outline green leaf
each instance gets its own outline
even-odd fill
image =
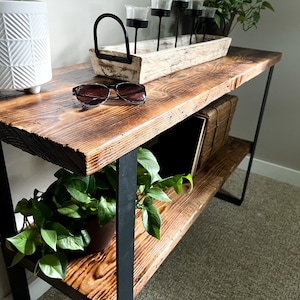
[[[162,180],[157,183],[160,188],[165,190],[166,189],[173,187],[176,191],[181,187],[183,180],[184,175],[177,174],[179,175],[175,175]]]
[[[19,252],[17,252],[12,261],[10,267],[13,267],[14,266],[22,260],[25,256],[25,255]]]
[[[190,188],[189,193],[192,191],[193,187],[193,179],[191,175],[191,174],[186,175],[186,176],[178,174],[167,178],[160,181],[157,184],[160,188],[165,190],[166,189],[173,187],[177,194],[180,194],[182,190],[182,188],[183,180],[186,179],[190,184]]]
[[[96,191],[96,180],[94,175],[89,175],[91,176],[86,176],[88,177],[87,192],[90,194],[94,194]]]
[[[56,231],[57,235],[64,236],[70,235],[69,230],[65,227],[59,223],[55,222],[50,222],[48,223],[47,224],[47,228],[51,229],[55,231]]]
[[[54,174],[55,177],[58,178],[64,177],[72,175],[71,173],[66,170],[62,168],[60,169],[56,172]]]
[[[85,242],[85,247],[90,244],[91,240],[90,236],[87,230],[81,230],[81,234],[83,238],[84,244]]]
[[[152,205],[148,206],[144,206],[142,209],[142,219],[143,225],[146,231],[152,236],[158,239],[160,239],[160,235],[161,219],[160,215],[156,207]]]
[[[156,181],[161,179],[158,173],[159,173],[160,168],[156,158],[150,150],[143,148],[140,147],[138,150],[137,159],[138,163],[149,173],[152,179],[151,182],[152,183]]]
[[[153,206],[153,201],[155,200],[151,197],[146,197],[143,202],[143,205],[147,207]]]
[[[219,15],[217,14],[214,15],[214,20],[218,27],[219,29],[221,26],[221,19]]]
[[[82,192],[87,193],[89,182],[89,176],[80,176],[72,174],[68,180],[64,183],[67,189],[68,187],[73,188]]]
[[[35,235],[35,231],[32,229],[27,229],[23,231],[15,236],[6,239],[17,248],[17,250],[23,254],[28,255],[32,255],[36,250],[36,246],[33,237]]]
[[[17,203],[15,210],[15,213],[20,213],[25,216],[31,216],[32,214],[32,199],[28,200],[24,198]]]
[[[144,190],[145,192],[151,188],[152,184],[152,176],[151,178],[150,174],[144,173],[142,175],[140,174],[137,175],[137,185],[140,186],[138,187],[143,186],[143,192]],[[141,191],[142,191],[140,188],[138,189]]]
[[[43,203],[34,199],[33,200],[33,206],[32,210],[33,214],[34,222],[38,227],[43,227],[44,222],[50,218],[53,213],[51,208],[49,207]]]
[[[50,230],[41,228],[41,235],[46,244],[55,251],[57,251],[56,247],[57,241],[57,234],[55,230]]]
[[[241,15],[239,17],[238,15],[237,21],[242,23],[245,22],[246,18],[245,16]]]
[[[149,189],[147,194],[155,199],[160,201],[163,202],[170,202],[171,200],[167,195],[165,192],[158,188],[152,188],[150,189]]]
[[[33,199],[33,215],[35,223],[36,224],[39,226],[42,224],[43,224],[44,220],[47,220],[53,215],[52,208],[50,207],[46,204],[44,202]]]
[[[7,249],[9,249],[11,251],[15,251],[15,249],[13,248],[11,243],[6,239],[5,244]]]
[[[57,245],[58,247],[62,249],[73,250],[79,250],[84,251],[84,247],[85,245],[84,243],[81,235],[76,235],[74,236],[71,235],[67,236],[58,236]]]
[[[98,222],[100,227],[105,225],[106,224],[114,218],[116,214],[116,203],[114,199],[108,199],[108,200],[104,197],[102,195],[98,204]]]
[[[74,203],[69,203],[69,204],[63,207],[57,209],[58,212],[63,215],[68,216],[68,217],[77,219],[81,218],[81,216],[79,212],[79,206]]]
[[[111,164],[109,164],[104,168],[104,172],[108,181],[110,185],[109,189],[110,188],[112,188],[115,192],[117,189],[117,173],[115,165]]]
[[[260,19],[260,13],[258,12],[254,12],[253,15],[253,19],[254,23],[258,23],[258,22]]]
[[[59,279],[63,279],[65,276],[66,265],[65,261],[62,256],[60,256],[56,254],[48,254],[39,259],[38,263],[39,267],[43,273],[47,276],[51,278]]]
[[[275,11],[273,7],[269,2],[265,1],[262,3],[262,6],[271,10],[274,12]]]
[[[188,193],[191,193],[193,189],[194,185],[193,184],[193,178],[191,174],[189,174],[185,176],[182,177],[185,179],[190,183],[190,189],[189,189]]]
[[[58,251],[59,252],[55,253],[56,257],[59,259],[63,272],[64,276],[63,276],[64,278],[67,270],[68,260],[68,259],[64,252]]]
[[[82,203],[86,203],[86,204],[91,202],[91,200],[89,196],[85,193],[80,191],[73,187],[67,186],[66,187],[71,196],[78,201]]]

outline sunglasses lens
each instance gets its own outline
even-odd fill
[[[145,102],[146,100],[146,93],[145,88],[143,85],[132,83],[119,83],[116,88],[118,93],[123,99],[135,104],[140,104]]]
[[[77,99],[85,105],[90,106],[95,106],[100,104],[106,101],[109,95],[109,90],[106,86],[102,85],[94,84],[96,85],[85,85],[79,86],[74,89],[74,92],[77,97]]]

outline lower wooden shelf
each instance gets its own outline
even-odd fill
[[[208,202],[218,192],[222,185],[243,159],[250,151],[252,142],[230,137],[228,141],[218,153],[201,170],[197,172],[194,178],[194,189],[192,193],[187,194],[188,186],[184,187],[187,190],[178,195],[174,192],[170,193],[172,203],[157,203],[162,216],[163,222],[161,230],[161,240],[157,240],[146,233],[143,228],[140,215],[137,213],[135,232],[134,294],[137,295],[191,226],[203,210]],[[57,280],[50,280],[43,277],[55,287],[68,294],[76,299],[116,299],[116,264],[115,237],[111,244],[105,251],[95,254],[79,258],[70,262],[68,268],[67,275],[64,282]]]
[[[162,216],[163,222],[161,233],[161,240],[157,240],[148,235],[144,230],[141,221],[140,214],[137,215],[135,234],[135,259],[134,282],[134,293],[137,295],[190,227],[203,210],[206,205],[219,189],[242,160],[249,152],[251,147],[251,143],[240,139],[230,138],[228,142],[211,161],[209,161],[203,169],[198,172],[194,178],[195,187],[192,193],[188,194],[183,191],[181,195],[177,195],[174,191],[170,195],[172,203],[159,203],[158,206]],[[70,263],[65,281],[67,285],[71,286],[89,298],[94,299],[116,299],[116,286],[115,271],[116,266],[115,239],[110,246],[103,252],[77,259]]]

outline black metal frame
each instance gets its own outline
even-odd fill
[[[238,198],[227,193],[223,192],[219,192],[214,195],[218,198],[237,205],[241,205],[242,204],[244,200],[251,171],[253,161],[257,144],[258,139],[261,126],[265,108],[271,82],[274,68],[274,66],[272,66],[269,70],[267,81],[265,87],[264,93],[262,101],[259,115],[255,133],[254,137],[250,151],[250,156],[246,173],[244,181],[242,193],[240,198]]]
[[[116,244],[117,260],[117,300],[131,300],[134,298],[133,293],[133,282],[134,260],[134,239],[135,207],[136,191],[137,169],[137,149],[136,149],[121,157],[118,161],[117,168],[118,166],[118,178],[117,211],[117,240]]]

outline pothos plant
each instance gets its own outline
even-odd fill
[[[225,18],[225,22],[231,22],[232,18],[236,16],[235,22],[232,26],[232,31],[238,23],[241,23],[244,31],[246,31],[254,27],[256,28],[261,16],[261,12],[266,9],[273,11],[275,11],[271,4],[267,1],[259,0],[205,0],[204,3],[205,6],[213,7],[217,8],[217,12],[219,12],[215,14],[215,21],[220,28],[222,22],[220,14]]]
[[[34,271],[35,275],[40,269],[48,277],[61,279],[65,277],[68,259],[68,251],[84,251],[90,241],[89,235],[85,228],[86,221],[93,217],[97,217],[100,228],[116,217],[116,193],[117,183],[116,164],[112,163],[93,175],[85,176],[80,176],[61,169],[55,173],[56,181],[50,185],[44,193],[34,189],[33,197],[29,199],[22,198],[18,203],[14,212],[23,214],[24,219],[22,231],[14,236],[7,239],[7,247],[16,252],[11,265],[18,263],[25,256],[35,256],[37,261]],[[152,152],[144,148],[139,148],[137,158],[137,187],[135,203],[137,209],[142,210],[142,221],[145,229],[149,234],[158,239],[160,238],[161,216],[154,204],[155,200],[166,202],[172,201],[164,191],[172,187],[179,194],[182,190],[183,181],[187,180],[190,184],[190,190],[194,187],[191,175],[177,175],[164,179],[159,176],[159,165]]]

